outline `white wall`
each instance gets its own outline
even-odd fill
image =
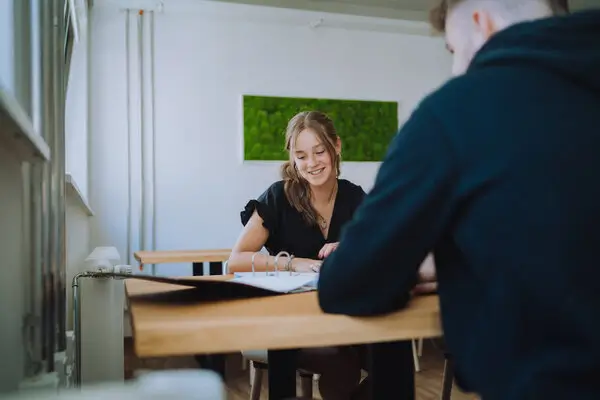
[[[249,199],[257,196],[278,177],[278,163],[242,163],[241,94],[254,94],[400,101],[400,121],[405,120],[420,99],[449,76],[450,59],[440,38],[402,33],[408,31],[428,32],[426,26],[407,22],[202,1],[166,1],[163,12],[155,14],[155,117],[143,119],[146,128],[154,121],[156,140],[156,197],[155,208],[156,248],[161,249],[190,249],[231,247],[240,232],[239,212]],[[134,136],[132,152],[131,252],[149,244],[140,244],[141,170],[141,144],[136,37],[138,28],[135,15],[130,18],[130,57],[126,56],[126,13],[98,0],[92,13],[91,108],[90,200],[97,217],[92,223],[91,240],[93,245],[118,245],[121,254],[127,254],[128,196],[128,126]],[[344,163],[343,176],[370,189],[378,163]],[[191,274],[191,266],[162,265],[157,268],[158,274]],[[309,23],[324,16],[323,26],[312,30]],[[131,73],[129,87],[126,75],[127,59]],[[152,224],[149,220],[145,237],[150,235]]]
[[[88,184],[88,140],[89,136],[88,123],[88,47],[88,38],[87,25],[83,24],[78,41],[73,44],[65,102],[65,142],[66,152],[65,163],[67,191],[66,206],[66,261],[67,281],[69,285],[67,296],[67,328],[72,330],[72,315],[71,311],[72,297],[70,283],[74,275],[84,271],[84,260],[92,250],[90,242],[90,223],[93,212],[89,207]]]
[[[89,236],[90,226],[90,216],[82,206],[80,201],[72,190],[68,190],[66,198],[66,226],[65,230],[66,238],[66,273],[67,291],[66,295],[67,303],[67,315],[66,322],[67,330],[73,330],[72,293],[71,281],[75,275],[85,270],[85,265],[84,260],[91,252]]]
[[[88,110],[88,40],[87,29],[81,29],[79,40],[73,44],[65,101],[65,148],[66,192],[65,207],[66,219],[65,224],[66,256],[67,308],[67,330],[73,329],[72,322],[72,290],[71,285],[72,279],[76,274],[85,271],[84,260],[91,253],[90,234],[90,223],[93,213],[88,204]]]
[[[65,121],[66,143],[67,196],[66,201],[66,270],[68,286],[67,301],[67,329],[73,329],[73,304],[71,283],[74,276],[87,270],[85,260],[94,247],[90,240],[90,232],[91,224],[95,217],[88,200],[88,167],[89,153],[95,150],[89,147],[89,126],[88,107],[89,95],[88,64],[89,46],[86,22],[82,15],[79,41],[74,43],[66,99],[66,117]],[[123,310],[124,302],[124,294],[123,281],[108,279],[94,279],[84,278],[80,280],[82,332],[82,384],[88,384],[109,381],[121,381],[124,376]]]
[[[82,29],[79,41],[73,44],[65,103],[66,114],[65,123],[66,158],[65,165],[66,172],[71,175],[76,182],[83,196],[87,199],[88,195],[88,87],[88,44],[86,31]]]

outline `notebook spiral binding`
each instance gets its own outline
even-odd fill
[[[276,276],[279,276],[278,261],[280,256],[286,256],[288,260],[286,266],[286,270],[290,271],[290,275],[292,275],[292,271],[291,268],[289,268],[291,261],[293,257],[289,253],[285,251],[280,251],[275,257],[274,264],[275,272]]]
[[[252,256],[251,261],[252,275],[254,278],[255,274],[255,258],[258,253],[259,255],[259,252],[255,252]],[[267,265],[266,267],[266,271],[268,271],[268,264]],[[267,257],[267,264],[268,263],[268,258]]]
[[[279,259],[282,255],[287,258],[287,262],[285,266],[285,271],[289,271],[291,276],[294,272],[291,267],[292,259],[293,261],[294,256],[285,251],[281,251],[275,256],[274,265],[274,270],[275,276],[279,276]],[[256,273],[255,262],[255,257],[261,252],[255,252],[252,256],[251,260],[251,264],[252,276],[254,277]],[[269,273],[268,269],[269,265],[269,258],[267,255],[265,269],[265,273],[268,277]]]

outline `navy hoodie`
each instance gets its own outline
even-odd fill
[[[475,56],[466,74],[453,79],[424,99],[395,137],[377,175],[375,185],[344,230],[337,250],[324,261],[318,291],[320,305],[325,312],[361,316],[385,314],[406,306],[420,265],[428,253],[433,252],[436,263],[445,342],[456,361],[457,383],[465,390],[479,393],[484,400],[600,399],[600,10],[516,24],[494,35]]]

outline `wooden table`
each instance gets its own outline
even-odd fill
[[[277,366],[275,360],[286,354],[285,350],[312,347],[367,343],[383,343],[378,348],[387,360],[383,365],[393,361],[397,368],[386,368],[394,371],[398,368],[413,368],[410,339],[437,337],[442,335],[438,297],[433,295],[414,298],[407,309],[384,316],[359,318],[323,313],[319,308],[316,292],[197,304],[159,304],[143,300],[140,295],[187,289],[183,286],[129,279],[125,283],[131,316],[135,350],[139,357],[148,357],[232,352],[264,348],[269,349],[269,385],[271,398],[283,398],[290,396],[291,384],[295,388],[295,370],[292,374]],[[408,365],[398,366],[397,359],[391,359],[400,340],[404,351],[408,351]],[[394,379],[392,391],[398,389],[398,377],[387,376],[385,380]],[[228,279],[232,276],[216,276],[197,279]],[[383,376],[391,373],[380,367]],[[391,389],[388,384],[380,393]]]
[[[210,249],[208,250],[174,250],[152,251],[139,251],[134,253],[134,258],[138,261],[140,270],[143,270],[144,265],[153,264],[176,263],[193,263],[193,276],[200,276],[204,275],[203,270],[203,263],[207,261],[210,265],[210,271],[209,275],[219,275],[223,274],[223,263],[229,259],[231,249]]]

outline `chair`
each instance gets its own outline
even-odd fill
[[[443,353],[445,361],[444,366],[442,384],[442,388],[440,398],[440,400],[450,400],[454,381],[454,361],[452,355],[448,352],[446,347],[444,338],[442,336],[441,338],[433,339],[431,341],[435,347]]]
[[[422,355],[423,345],[423,340],[424,339],[420,338],[416,340],[414,338],[412,341],[412,347],[413,357],[415,372],[420,372],[420,364],[419,359]]]
[[[253,351],[242,351],[245,367],[245,361],[249,361],[250,367],[250,386],[251,384],[250,400],[256,400],[260,398],[264,371],[268,369],[268,358],[266,350],[255,350]],[[298,370],[301,380],[301,394],[303,398],[312,398],[313,392],[313,380],[318,380],[318,375],[304,370]],[[420,372],[420,367],[419,358],[422,354],[423,343],[423,339],[412,340],[413,356],[415,367],[415,372]],[[446,371],[448,367],[445,365],[444,376],[444,385],[446,385]],[[450,398],[448,393],[448,397],[442,397],[442,400],[447,400]],[[452,378],[450,378],[450,391],[452,386]]]
[[[440,398],[442,400],[451,400],[451,395],[453,384],[454,375],[453,366],[453,361],[451,355],[445,352],[444,354],[445,358],[442,386],[442,390]]]
[[[266,350],[256,350],[252,351],[243,351],[242,354],[245,360],[248,360],[250,364],[250,383],[251,387],[250,396],[250,400],[256,400],[260,399],[264,371],[268,369],[268,354]],[[319,376],[308,371],[302,370],[298,370],[301,380],[301,397],[311,399],[313,396],[313,381]]]

